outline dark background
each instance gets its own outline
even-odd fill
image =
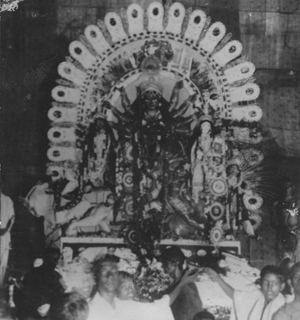
[[[87,25],[96,23],[97,19],[103,19],[106,13],[112,11],[120,12],[121,7],[125,8],[133,2],[147,5],[153,1],[83,0],[26,0],[19,3],[19,8],[13,12],[1,12],[1,165],[5,183],[4,192],[12,198],[15,204],[17,219],[13,229],[13,249],[11,257],[13,268],[17,269],[22,265],[30,264],[32,260],[43,247],[42,234],[42,221],[31,216],[18,202],[18,197],[26,195],[32,186],[44,179],[47,161],[46,154],[48,147],[47,132],[50,124],[47,115],[52,100],[51,91],[58,76],[57,67],[68,55],[68,47],[70,42],[78,38]],[[300,24],[300,0],[185,0],[180,2],[188,8],[201,9],[211,16],[213,21],[220,21],[224,23],[228,32],[233,32],[233,39],[239,40],[243,45],[243,52],[257,68],[255,76],[261,89],[261,93],[258,102],[264,113],[262,124],[268,137],[267,144],[268,163],[272,168],[274,177],[280,177],[280,182],[289,179],[299,185],[300,181]],[[269,260],[275,249],[269,250],[275,234],[270,232],[269,240],[265,240],[261,243],[250,241],[256,253],[255,261],[263,262]],[[266,209],[266,217],[271,212]]]

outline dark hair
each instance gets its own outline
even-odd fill
[[[261,270],[260,277],[261,282],[267,274],[273,274],[277,276],[283,284],[285,281],[284,273],[282,269],[276,266],[272,265],[267,265]]]
[[[105,257],[95,260],[93,265],[92,270],[94,277],[95,282],[96,284],[93,289],[91,293],[91,298],[93,298],[97,292],[98,288],[97,288],[99,281],[98,275],[100,273],[104,263],[108,262],[112,262],[117,264],[120,260],[117,256],[106,254]]]
[[[298,240],[296,235],[290,232],[285,232],[287,233],[282,234],[281,238],[281,242],[285,251],[290,252],[294,252],[296,249],[298,244]]]
[[[123,271],[119,271],[119,276],[120,284],[128,280],[134,281],[133,280],[133,279],[132,275],[127,272]]]
[[[56,266],[57,263],[60,258],[61,254],[60,250],[57,248],[51,247],[47,247],[43,254],[43,259],[45,263],[45,264],[50,265],[48,264]]]
[[[135,287],[134,282],[133,276],[127,272],[123,271],[119,271],[119,286],[117,290],[117,294],[119,297],[120,293],[120,288],[122,284],[127,282],[130,281],[132,282],[134,287]]]
[[[69,292],[71,293],[66,293],[61,296],[51,305],[49,313],[49,320],[86,320],[88,316],[88,304],[84,297],[80,293],[76,292]]]
[[[294,264],[290,269],[288,275],[289,278],[292,279],[296,273],[299,268],[300,270],[300,262],[298,262]]]
[[[94,261],[93,268],[92,267],[93,272],[96,282],[98,282],[98,275],[100,272],[102,268],[104,263],[109,262],[111,262],[118,263],[120,259],[117,257],[113,255],[106,254],[105,257],[101,258],[102,259],[96,260]]]
[[[182,269],[183,264],[185,260],[185,257],[183,253],[179,247],[170,247],[172,248],[168,248],[162,253],[161,257],[161,261],[164,262],[179,262],[179,268]]]
[[[194,315],[193,320],[201,320],[206,319],[215,320],[215,319],[214,315],[209,312],[204,310],[205,311],[198,312],[198,313]]]

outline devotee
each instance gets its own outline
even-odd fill
[[[173,320],[174,318],[170,306],[178,296],[185,285],[194,281],[199,273],[188,274],[190,273],[185,273],[181,279],[179,283],[169,295],[165,295],[159,299],[155,300],[152,302],[143,302],[133,301],[136,297],[136,291],[133,280],[131,275],[125,272],[121,271],[119,274],[119,281],[120,281],[118,290],[117,290],[119,299],[127,301],[127,312],[123,313],[123,317],[130,319],[139,319],[141,314],[143,314],[143,320]]]
[[[88,317],[89,308],[88,310],[88,304],[86,300],[80,293],[76,292],[69,292],[71,293],[66,293],[61,296],[59,296],[57,300],[51,305],[49,313],[49,320],[86,320]]]
[[[194,316],[193,320],[215,320],[215,319],[214,315],[209,312],[204,310],[205,311],[202,311],[198,313]]]
[[[285,298],[280,292],[284,287],[285,284],[282,270],[276,266],[268,265],[261,270],[260,279],[261,288],[260,289],[256,286],[251,284],[242,290],[244,291],[236,290],[223,280],[218,273],[207,267],[207,273],[210,278],[218,283],[223,290],[233,301],[234,308],[231,314],[231,320],[271,320],[276,311],[285,304]]]
[[[136,291],[132,276],[128,273],[124,271],[120,271],[119,274],[119,285],[117,291],[117,295],[120,300],[132,300],[134,299],[136,295]]]
[[[134,301],[136,298],[136,291],[133,280],[130,274],[121,271],[119,275],[119,286],[117,291],[119,299],[126,302],[126,309],[123,313],[123,319],[133,320],[137,320],[141,318],[141,315],[143,315],[142,320],[174,320],[169,304],[170,300],[168,296],[165,296],[160,299],[153,302],[144,302]]]
[[[94,268],[94,272],[96,280],[96,284],[93,291],[91,295],[91,299],[89,302],[89,313],[88,320],[95,320],[99,319],[104,320],[121,320],[122,318],[118,312],[121,307],[121,301],[116,297],[116,293],[119,283],[119,278],[117,264],[117,258],[113,256],[107,255],[102,259],[95,262]]]
[[[26,274],[22,283],[20,302],[18,306],[19,312],[19,317],[23,319],[30,318],[39,318],[43,312],[45,305],[50,305],[57,295],[64,293],[65,289],[64,283],[59,273],[55,270],[60,256],[60,251],[55,248],[47,248],[44,253],[43,259],[36,259],[33,268]]]
[[[202,302],[199,295],[198,290],[194,282],[188,282],[183,285],[177,297],[170,304],[173,315],[175,320],[193,320],[194,315],[202,310]],[[182,279],[190,273],[190,270],[186,269],[182,269],[185,261],[185,257],[183,253],[180,248],[176,247],[172,247],[166,249],[162,254],[161,258],[164,270],[172,279],[174,281],[165,293],[168,294],[174,290],[180,283]]]
[[[286,281],[288,280],[290,268],[294,265],[294,253],[297,247],[298,241],[297,237],[294,233],[286,232],[281,235],[280,248],[282,258],[279,263],[278,265],[282,270],[285,277],[286,285],[282,292],[285,295],[290,295],[292,294],[290,284]]]
[[[287,304],[276,312],[272,320],[299,320],[300,318],[300,261],[290,268],[290,277],[289,281],[294,290],[295,298],[293,302]]]
[[[6,272],[9,254],[11,239],[10,231],[14,222],[15,216],[12,200],[7,196],[2,193],[3,177],[0,177],[0,181],[1,201],[0,206],[1,204],[0,219],[1,222],[0,227],[0,284],[0,288],[3,286],[5,274]]]

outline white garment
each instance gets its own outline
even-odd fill
[[[253,285],[248,285],[243,291],[235,290],[233,299],[234,307],[231,316],[230,320],[271,320],[274,313],[281,307],[285,304],[285,300],[284,296],[280,293],[277,297],[268,303],[265,308],[265,298],[262,292],[257,286]]]
[[[147,303],[140,302],[127,300],[128,301],[123,301],[124,310],[120,310],[124,320],[174,320],[173,314],[169,305],[169,296],[164,296],[162,299]]]
[[[99,293],[96,293],[95,297],[89,302],[89,315],[87,320],[154,320],[174,320],[173,315],[169,306],[169,296],[164,296],[163,298],[152,303],[144,303],[135,301],[127,300],[123,300],[115,299],[115,309],[101,297]]]
[[[119,304],[123,304],[122,303],[119,299],[115,299],[115,308],[112,307],[107,301],[102,298],[98,292],[97,292],[93,299],[89,302],[89,314],[87,320],[121,320],[123,319],[118,312],[120,308]]]
[[[7,230],[5,234],[1,236],[0,241],[0,287],[1,285],[2,287],[4,278],[6,271],[8,261],[9,253],[11,238],[10,231],[12,224],[11,224],[10,228]],[[1,209],[0,213],[1,229],[5,229],[11,219],[14,219],[15,214],[14,212],[13,203],[11,199],[7,196],[2,193],[1,194]]]

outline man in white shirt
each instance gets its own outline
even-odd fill
[[[96,293],[92,294],[93,298],[89,301],[89,315],[88,320],[121,320],[122,318],[118,312],[120,307],[119,304],[120,301],[116,298],[116,291],[118,287],[119,283],[119,278],[117,266],[117,261],[115,257],[106,257],[96,263],[95,268],[96,284],[95,289]]]

